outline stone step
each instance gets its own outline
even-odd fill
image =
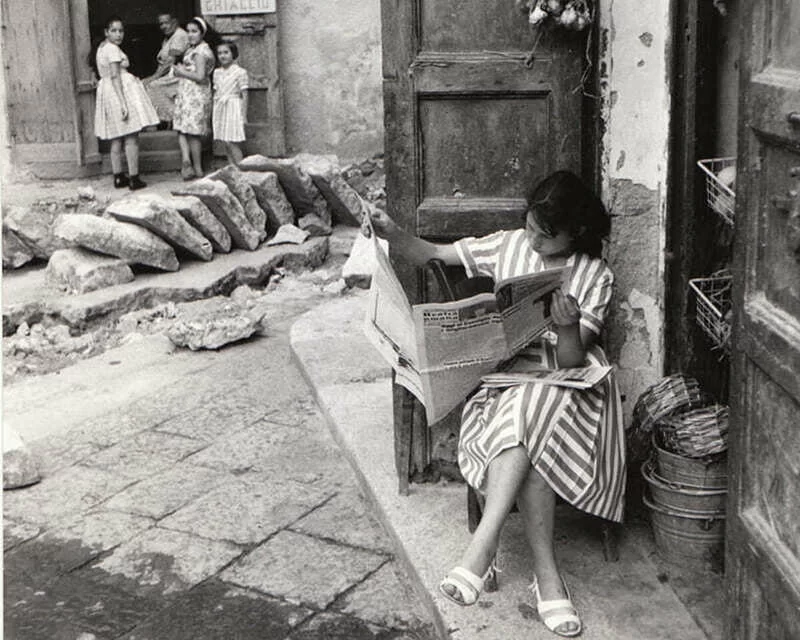
[[[181,167],[181,155],[179,149],[169,151],[140,151],[139,163],[140,165],[140,173],[147,173],[169,171],[178,171]],[[102,173],[111,173],[111,165],[109,155],[103,155]]]
[[[178,132],[170,130],[159,131],[145,131],[139,134],[139,140],[140,152],[151,151],[169,151],[178,150]]]

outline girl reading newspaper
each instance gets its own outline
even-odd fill
[[[484,385],[465,403],[457,458],[463,476],[485,501],[481,520],[459,562],[442,581],[439,588],[447,598],[460,605],[474,605],[493,566],[501,529],[515,501],[520,506],[535,571],[531,588],[541,619],[550,630],[566,638],[579,635],[583,626],[554,558],[554,515],[556,494],[583,511],[614,521],[622,520],[625,483],[625,448],[620,399],[613,373],[591,389],[579,389],[545,384],[509,382],[509,386]],[[572,267],[568,283],[554,293],[551,305],[552,330],[517,355],[510,369],[524,369],[527,363],[554,369],[609,364],[598,343],[612,292],[613,274],[601,256],[603,242],[610,230],[610,219],[600,199],[572,172],[558,171],[536,185],[529,196],[523,229],[497,232],[482,238],[465,238],[453,244],[434,244],[406,233],[380,210],[370,216],[376,234],[388,240],[395,252],[418,266],[435,257],[450,265],[463,265],[469,277],[484,275],[496,280],[566,265]]]

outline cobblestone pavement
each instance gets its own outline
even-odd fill
[[[130,380],[148,392],[123,401],[110,413],[28,444],[42,462],[43,481],[27,488],[4,492],[5,636],[8,640],[197,640],[426,639],[436,637],[431,616],[392,551],[390,540],[361,496],[354,472],[333,440],[305,382],[289,358],[288,330],[294,318],[321,300],[320,289],[297,277],[275,290],[267,336],[214,351],[177,351],[164,357],[175,370],[188,372],[181,378]],[[60,398],[53,398],[53,421],[58,420]],[[99,364],[117,365],[110,351]]]

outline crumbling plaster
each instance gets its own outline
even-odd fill
[[[366,158],[383,149],[383,123],[380,0],[340,0],[320,3],[309,0],[294,0],[290,3],[278,3],[280,30],[280,60],[286,117],[287,153],[306,152],[323,154],[335,153],[344,161]]]
[[[616,289],[608,335],[610,357],[618,364],[625,411],[629,416],[638,395],[664,373],[664,259],[670,96],[669,60],[671,47],[671,3],[660,0],[642,0],[636,4],[616,0],[598,0],[600,37],[599,74],[601,97],[601,193],[613,216],[613,228],[607,256],[616,276]]]

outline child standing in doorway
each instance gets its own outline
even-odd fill
[[[248,73],[237,62],[239,55],[237,44],[231,42],[221,42],[216,50],[220,67],[215,68],[213,76],[214,100],[212,123],[214,139],[224,142],[228,162],[238,165],[244,156],[240,145],[245,139],[244,126],[247,120],[247,107]]]

